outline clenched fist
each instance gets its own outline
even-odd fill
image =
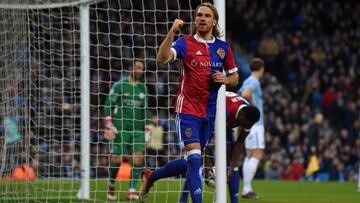
[[[171,32],[175,33],[184,25],[184,21],[180,19],[175,19],[175,21],[174,21],[172,26],[170,30]]]

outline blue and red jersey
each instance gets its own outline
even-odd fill
[[[235,93],[231,92],[226,92],[226,124],[227,128],[232,128],[238,126],[238,122],[237,120],[239,112],[242,108],[246,106],[250,106],[250,104],[246,99]]]
[[[174,54],[174,59],[180,59],[179,81],[180,87],[176,98],[175,111],[178,113],[188,114],[203,118],[216,115],[216,105],[218,90],[221,84],[213,82],[212,75],[217,71],[221,72],[225,70],[227,75],[236,72],[237,68],[234,60],[232,51],[228,43],[213,37],[213,39],[208,41],[202,39],[197,35],[192,36],[187,36],[179,38],[173,45],[171,49]]]

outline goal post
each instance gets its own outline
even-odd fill
[[[68,0],[54,0],[45,2],[28,0],[16,0],[14,1],[0,1],[0,25],[2,29],[0,34],[1,52],[0,58],[1,68],[0,84],[1,88],[1,112],[0,116],[2,133],[0,139],[2,147],[2,154],[0,172],[1,185],[0,190],[0,201],[24,202],[29,200],[46,201],[56,199],[77,199],[74,195],[76,188],[81,187],[79,198],[84,199],[90,199],[90,130],[89,77],[90,73],[89,28],[89,4],[97,1],[82,0],[78,1]],[[70,187],[66,186],[68,181],[63,179],[69,177],[73,180]],[[79,175],[74,174],[71,167],[78,167]],[[81,140],[74,134],[69,136],[70,132],[81,133]],[[75,101],[81,91],[81,104]],[[80,187],[76,178],[70,176],[80,176],[81,182]],[[76,124],[77,117],[81,117],[81,125]],[[75,26],[76,22],[80,23],[81,31]],[[81,81],[81,87],[76,86],[75,81]],[[81,68],[76,68],[77,64],[81,64]],[[16,129],[17,133],[13,133],[11,129]],[[76,19],[83,19],[84,23]],[[81,106],[81,111],[76,110]],[[81,72],[81,76],[76,74]],[[76,151],[81,148],[81,152]]]
[[[90,134],[90,73],[90,30],[89,26],[90,22],[89,11],[89,3],[81,3],[80,6],[80,40],[80,51],[81,55],[80,56],[81,76],[80,80],[81,86],[81,164],[80,168],[81,172],[81,186],[78,194],[78,198],[83,199],[90,199]]]
[[[0,102],[0,154],[0,201],[17,202],[31,201],[42,202],[76,202],[84,199],[90,202],[107,202],[106,196],[108,179],[109,155],[109,143],[104,137],[104,115],[103,110],[106,98],[114,83],[125,78],[130,74],[134,58],[139,58],[144,61],[145,71],[142,81],[147,87],[148,108],[152,118],[157,117],[162,130],[161,148],[153,148],[150,143],[146,143],[144,166],[154,169],[173,159],[180,158],[183,154],[176,132],[173,107],[178,86],[178,61],[163,66],[156,62],[156,55],[160,45],[175,19],[180,17],[186,23],[175,38],[190,33],[194,10],[204,0],[120,0],[0,0]],[[216,172],[218,176],[216,193],[216,202],[226,201],[226,164],[224,164],[225,123],[221,122],[216,131],[216,154]],[[183,180],[179,177],[161,181],[151,190],[148,202],[177,202],[182,191]],[[116,189],[119,202],[125,200],[129,184],[120,176],[116,184]],[[204,202],[213,202],[215,198],[213,190],[204,186]],[[13,174],[18,166],[23,173],[22,180],[14,181]],[[221,20],[225,20],[225,15],[220,1],[215,1]],[[225,116],[225,104],[221,104],[218,115]],[[16,126],[18,133],[8,133],[9,126]],[[225,32],[225,22],[220,22],[221,29]],[[30,170],[35,174],[34,178],[29,179]],[[24,170],[24,163],[31,168]],[[225,97],[221,92],[218,97]],[[13,140],[7,143],[4,139]]]
[[[225,107],[226,109],[225,88],[223,84],[219,90],[217,103],[217,107],[215,129],[215,143],[216,141],[215,150],[215,156],[216,178],[216,203],[226,202],[227,194],[227,181],[226,152],[226,136],[226,114]],[[214,4],[218,11],[219,15],[219,25],[222,29],[223,33],[222,39],[225,40],[226,36],[225,22],[225,1],[219,0],[215,0]]]

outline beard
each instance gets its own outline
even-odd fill
[[[138,81],[140,81],[142,77],[143,73],[139,73],[133,72],[131,76],[133,80]]]
[[[197,33],[198,32],[201,34],[205,34],[211,32],[212,32],[212,27],[208,26],[196,26]]]

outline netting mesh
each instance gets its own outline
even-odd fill
[[[1,107],[0,116],[2,129],[0,143],[2,147],[1,178],[5,181],[0,184],[0,201],[15,202],[33,201],[40,202],[77,202],[76,196],[80,183],[80,100],[80,23],[78,3],[90,1],[22,1],[1,1],[0,18],[0,65]],[[109,0],[92,2],[90,6],[90,108],[91,171],[91,202],[106,202],[106,198],[109,158],[108,140],[104,139],[103,128],[104,114],[103,109],[106,98],[113,84],[126,77],[130,73],[134,57],[144,60],[145,72],[142,81],[148,88],[148,109],[154,121],[158,119],[159,125],[154,126],[153,136],[157,136],[158,143],[147,143],[144,165],[153,169],[163,165],[170,160],[178,158],[182,155],[175,129],[173,106],[178,85],[178,75],[177,62],[167,65],[158,65],[155,60],[158,49],[171,26],[174,19],[180,18],[186,22],[178,36],[190,33],[192,12],[202,1],[140,0]],[[158,183],[153,189],[148,202],[176,202],[182,189],[182,182],[177,178]],[[26,163],[34,172],[36,177],[34,181],[11,181],[14,169]],[[21,138],[11,143],[5,144],[5,130],[4,120],[9,117],[18,130]],[[121,181],[116,184],[118,198],[125,201],[128,183]],[[213,195],[209,192],[204,192],[205,201],[212,201]],[[43,8],[46,4],[59,6],[60,7]],[[22,5],[17,9],[13,9],[14,5]]]
[[[28,113],[28,104],[27,99],[28,95],[26,89],[28,82],[28,56],[27,48],[28,44],[27,39],[27,28],[26,21],[27,13],[14,10],[0,9],[0,39],[1,43],[0,50],[0,87],[1,91],[0,96],[0,136],[0,165],[0,177],[5,180],[12,178],[17,179],[16,174],[13,174],[13,170],[19,165],[18,163],[24,162],[30,158],[29,153],[29,140],[27,135],[29,135],[27,119],[29,118]],[[0,190],[1,197],[5,193],[8,195],[17,196],[16,190],[10,189],[20,185],[15,182],[11,182],[6,189],[6,191]],[[26,189],[25,184],[22,188]],[[1,187],[5,184],[1,183]]]

